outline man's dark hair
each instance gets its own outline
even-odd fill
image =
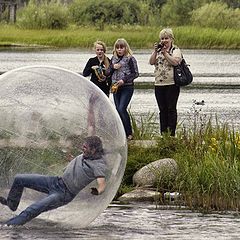
[[[91,150],[94,149],[95,149],[96,152],[94,157],[100,157],[102,156],[104,152],[102,143],[101,139],[97,136],[91,136],[87,137],[84,139],[85,141],[89,146]]]

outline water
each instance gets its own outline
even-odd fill
[[[239,216],[231,212],[223,214],[214,213],[205,215],[198,212],[192,212],[186,209],[156,209],[154,204],[124,205],[113,203],[93,222],[87,228],[81,229],[64,226],[37,218],[26,225],[16,228],[4,227],[0,227],[0,239],[85,239],[96,240],[101,239],[118,240],[125,239],[123,240],[168,239],[195,239],[199,240],[203,239],[234,240],[240,239],[240,220]],[[240,76],[239,64],[240,60],[240,51],[198,50],[184,50],[183,53],[186,60],[191,66],[191,69],[194,75],[194,81],[190,88],[182,88],[178,103],[178,111],[180,119],[186,119],[191,113],[191,109],[193,106],[199,111],[206,115],[217,114],[220,121],[227,121],[240,127],[240,98],[239,94]],[[30,65],[50,65],[62,67],[77,72],[82,72],[86,62],[94,54],[87,50],[65,50],[61,51],[39,50],[38,51],[8,50],[4,49],[0,51],[0,72],[4,72],[19,67]],[[149,112],[158,112],[153,89],[145,89],[143,90],[135,90],[131,103],[131,111],[138,115],[143,115]],[[141,77],[136,80],[138,82],[147,82],[151,84],[154,80],[151,75],[154,68],[147,63],[152,50],[139,50],[135,52],[135,56],[138,62],[140,72],[145,74],[145,77]],[[12,217],[12,213],[7,209],[0,205],[0,224]],[[198,101],[205,100],[205,106],[193,105],[193,99]],[[195,84],[199,84],[206,88],[195,88]],[[107,53],[111,57],[111,50]],[[215,88],[210,88],[213,84]]]
[[[163,209],[156,209],[154,205],[143,204],[139,205],[125,205],[111,204],[99,217],[86,228],[81,229],[58,225],[55,223],[44,221],[38,218],[31,221],[28,225],[13,228],[4,226],[0,228],[0,239],[32,239],[61,239],[108,240],[153,240],[160,239],[168,240],[177,239],[186,240],[194,239],[201,240],[205,239],[212,240],[224,240],[228,239],[235,240],[240,239],[240,229],[239,231],[240,218],[232,213],[224,214],[215,213],[209,214],[204,214],[197,212],[193,212],[186,209],[177,209],[173,210]]]
[[[240,124],[240,89],[214,89],[182,88],[179,98],[177,107],[178,111],[178,122],[185,121],[193,117],[192,107],[194,106],[195,110],[199,111],[202,116],[206,116],[206,119],[211,116],[212,116],[214,120],[216,115],[220,124],[227,122],[230,126],[234,126],[235,128],[239,128]],[[130,108],[132,112],[136,115],[143,115],[147,112],[152,113],[158,113],[158,107],[155,98],[153,89],[146,89],[142,90],[138,89],[140,90],[135,91],[134,95],[130,104]],[[204,99],[205,105],[194,105],[193,100],[196,100],[200,102]]]
[[[240,50],[183,50],[184,57],[189,65],[194,76],[194,80],[193,84],[200,84],[205,85],[209,84],[214,85],[229,85],[233,86],[240,85],[240,72],[239,68],[240,56]],[[89,58],[94,56],[94,53],[89,50],[80,50],[76,49],[72,50],[29,50],[29,51],[18,49],[0,49],[0,60],[1,64],[0,68],[0,72],[8,71],[15,68],[32,65],[49,65],[61,67],[72,71],[81,73],[83,70],[86,63]],[[133,52],[137,60],[139,68],[139,72],[145,76],[139,77],[135,82],[147,82],[154,83],[153,73],[154,67],[147,63],[151,54],[150,48],[145,50],[137,50]],[[111,51],[106,52],[108,56],[111,57]]]

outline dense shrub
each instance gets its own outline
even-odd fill
[[[73,2],[65,6],[58,0],[32,0],[23,8],[19,8],[17,16],[17,23],[21,28],[32,29],[63,29],[71,22],[78,25],[94,25],[99,29],[104,29],[105,25],[118,26],[128,25],[173,26],[180,26],[194,24],[202,27],[223,28],[239,28],[240,9],[236,7],[240,6],[238,0],[234,1],[226,0],[219,1],[207,0],[203,1],[195,0],[148,0],[144,1],[132,0],[73,0]],[[2,16],[2,20],[6,22],[7,10]]]
[[[7,9],[2,13],[1,17],[1,21],[4,23],[7,23],[8,21],[8,9]]]
[[[48,2],[44,0],[37,1],[39,0],[30,0],[30,2],[23,8],[18,11],[17,19],[17,23],[19,27],[27,29],[62,29],[67,27],[68,21],[68,13],[67,8],[63,6],[60,2],[61,1],[52,1]]]
[[[105,24],[136,24],[140,22],[140,3],[135,0],[128,0],[130,1],[122,0],[107,0],[103,1],[99,0],[75,0],[69,7],[70,15],[74,23],[79,25],[90,24],[96,24],[101,30]]]
[[[201,1],[195,0],[167,0],[166,4],[163,5],[161,9],[161,13],[159,18],[161,25],[169,26],[171,25],[176,26],[189,25],[189,21],[191,17],[191,14],[192,10],[197,8],[201,6],[202,5]]]
[[[192,24],[197,26],[204,27],[209,27],[213,28],[222,29],[232,28],[239,29],[240,25],[240,9],[238,8],[236,9],[228,8],[227,4],[224,4],[220,2],[212,2],[210,3],[205,5],[200,8],[193,11],[192,14]]]
[[[172,158],[177,162],[178,168],[175,181],[168,185],[167,189],[163,189],[161,179],[159,179],[158,190],[170,192],[180,192],[183,198],[177,203],[193,208],[200,208],[206,210],[239,210],[240,202],[240,131],[237,131],[227,123],[219,123],[217,118],[207,117],[201,110],[197,110],[194,105],[192,109],[192,115],[188,116],[181,124],[174,138],[166,134],[157,140],[157,146],[150,146],[146,148],[129,143],[128,148],[128,159],[120,193],[126,192],[129,185],[131,190],[133,186],[132,178],[136,171],[151,162],[164,158]],[[141,132],[144,122],[137,126]]]
[[[240,8],[240,1],[238,0],[224,0],[222,1],[228,5],[228,7],[236,8]]]

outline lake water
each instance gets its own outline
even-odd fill
[[[111,204],[100,216],[87,227],[82,229],[66,226],[61,226],[55,223],[37,218],[24,226],[14,227],[14,228],[4,226],[0,227],[0,240],[12,239],[21,240],[31,240],[36,239],[40,240],[53,239],[63,240],[68,239],[77,240],[75,239],[94,240],[169,240],[177,239],[184,240],[190,240],[194,239],[199,240],[236,240],[240,239],[240,229],[239,231],[240,220],[239,216],[232,213],[218,214],[220,213],[205,214],[190,211],[186,209],[156,209],[154,205],[143,204],[139,205],[127,205]],[[0,206],[1,215],[6,213]]]
[[[201,109],[201,113],[207,116],[213,116],[217,115],[220,122],[227,122],[237,128],[240,126],[240,70],[239,66],[240,60],[240,50],[183,50],[184,57],[189,64],[195,79],[189,88],[181,88],[181,91],[178,103],[178,118],[179,122],[187,118],[192,114],[191,109],[193,105],[193,100],[200,101],[205,100],[205,106],[196,106],[197,110]],[[24,50],[0,49],[0,72],[4,72],[16,68],[31,65],[49,65],[61,67],[76,72],[81,73],[88,59],[95,54],[89,50],[68,49],[64,50]],[[130,106],[132,113],[136,116],[154,112],[158,115],[158,108],[156,103],[153,89],[136,89],[133,96]],[[134,56],[136,57],[141,75],[135,82],[138,83],[146,83],[153,85],[154,80],[153,73],[154,67],[147,63],[152,50],[146,49],[144,50],[138,50],[134,51]],[[107,51],[107,55],[111,58],[111,51]],[[113,103],[112,95],[110,98]]]
[[[192,212],[186,209],[156,209],[154,204],[126,205],[123,206],[113,202],[97,219],[86,228],[80,229],[67,226],[62,226],[38,218],[23,226],[15,228],[0,226],[0,239],[85,239],[96,240],[100,239],[113,240],[137,240],[166,239],[170,240],[178,238],[183,240],[192,239],[212,239],[223,240],[227,239],[235,240],[240,239],[240,219],[238,215],[232,212],[224,213],[202,214],[198,212]],[[239,92],[240,78],[240,51],[198,50],[183,50],[184,57],[189,64],[194,76],[194,83],[188,88],[182,88],[178,104],[179,119],[184,119],[191,115],[192,107],[206,115],[217,114],[220,121],[225,121],[238,126],[240,125],[240,96]],[[82,72],[87,60],[94,55],[90,50],[47,50],[29,51],[0,49],[0,72],[4,72],[16,68],[31,65],[49,65],[61,67],[77,72]],[[153,89],[136,89],[131,102],[131,111],[137,115],[143,115],[149,112],[158,112],[157,106],[154,95]],[[153,85],[154,78],[152,77],[153,67],[148,64],[148,60],[152,50],[136,50],[135,55],[139,66],[139,70],[145,77],[138,78],[135,82],[147,82]],[[12,214],[7,208],[0,205],[0,224],[3,224]],[[205,106],[194,105],[193,100],[200,101],[205,100]],[[110,50],[107,56],[111,56]]]

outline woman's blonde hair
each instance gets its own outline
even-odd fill
[[[124,47],[125,48],[125,52],[124,56],[126,56],[127,57],[132,55],[132,52],[130,48],[128,43],[127,42],[124,38],[119,38],[121,39],[117,39],[116,43],[115,41],[114,47],[113,54],[115,58],[118,58],[117,51],[116,53],[116,48],[120,46],[120,47]]]
[[[93,46],[93,50],[96,50],[97,46],[97,45],[101,45],[103,48],[104,53],[106,53],[106,44],[102,41],[97,41],[95,42],[94,42]],[[104,63],[107,70],[109,66],[109,61],[107,57],[108,56],[104,56]]]
[[[168,28],[164,28],[166,29],[162,29],[159,34],[159,38],[162,39],[160,38],[168,37],[173,40],[174,40],[174,35],[172,29]]]
[[[101,45],[103,48],[105,54],[106,50],[106,44],[102,41],[97,41],[95,42],[94,42],[93,46],[93,50],[96,50],[97,46],[97,45]]]

